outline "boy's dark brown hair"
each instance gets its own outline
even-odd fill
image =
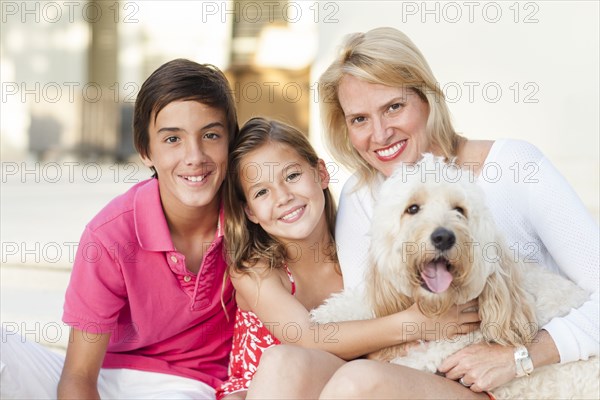
[[[141,156],[149,157],[149,134],[148,129],[152,118],[156,119],[159,112],[170,103],[176,101],[196,101],[217,109],[223,110],[225,114],[229,136],[230,147],[239,131],[233,94],[226,77],[218,68],[210,64],[201,64],[185,59],[175,59],[162,65],[149,76],[143,84],[138,94],[135,104],[133,126],[135,148]]]

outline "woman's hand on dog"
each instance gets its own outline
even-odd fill
[[[457,335],[470,333],[478,329],[481,321],[478,312],[478,303],[476,299],[464,304],[453,306],[445,313],[437,317],[427,317],[420,312],[417,305],[413,304],[408,310],[412,311],[415,314],[418,321],[417,326],[420,331],[419,338],[424,341],[431,341],[448,340],[453,338]]]
[[[443,362],[439,368],[439,372],[443,373],[448,379],[455,380],[463,379],[464,384],[469,385],[471,390],[475,392],[490,391],[514,379],[515,375],[514,348],[509,346],[503,346],[496,344],[490,344],[482,342],[464,348],[449,357]]]

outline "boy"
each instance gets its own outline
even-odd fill
[[[23,355],[13,361],[2,355],[2,383],[5,387],[4,368],[15,379],[26,383],[20,387],[33,392],[10,392],[8,387],[2,389],[2,396],[54,397],[58,388],[58,398],[165,398],[214,398],[214,389],[227,375],[226,368],[230,351],[234,305],[230,282],[224,282],[223,218],[221,187],[227,168],[228,148],[238,131],[234,101],[224,75],[214,67],[180,59],[165,64],[155,71],[142,86],[136,100],[134,118],[134,141],[143,163],[154,171],[153,178],[139,183],[112,201],[87,225],[80,242],[65,300],[63,319],[72,329],[59,383],[56,372],[63,361],[36,348],[35,370],[45,369],[45,378],[34,377],[32,364],[26,365]],[[37,356],[45,354],[48,361],[45,365]],[[11,351],[11,343],[2,345]]]

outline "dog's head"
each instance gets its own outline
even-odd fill
[[[371,258],[377,275],[385,277],[397,292],[412,299],[426,316],[438,315],[448,310],[452,305],[464,303],[480,295],[489,276],[499,269],[499,245],[492,217],[485,206],[483,193],[476,183],[472,173],[452,163],[446,163],[430,154],[426,154],[417,164],[402,164],[382,186],[374,212],[372,226]]]
[[[456,304],[463,304],[478,297],[482,332],[486,340],[508,345],[526,344],[537,331],[531,300],[523,289],[519,264],[505,244],[485,203],[483,190],[476,184],[473,173],[427,153],[417,164],[402,165],[383,184],[374,211],[371,230],[372,240],[370,249],[371,267],[367,284],[368,297],[377,316],[382,316],[404,310],[416,302],[422,313],[430,317],[440,315]]]

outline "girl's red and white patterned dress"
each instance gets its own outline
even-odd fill
[[[217,390],[215,399],[219,400],[229,394],[248,389],[253,376],[256,371],[263,352],[268,348],[275,345],[280,344],[279,340],[273,336],[256,315],[251,311],[244,311],[238,308],[236,314],[234,329],[232,349],[230,359],[228,372],[229,378]],[[296,289],[293,277],[286,264],[285,269],[292,286],[291,293],[294,296]]]

